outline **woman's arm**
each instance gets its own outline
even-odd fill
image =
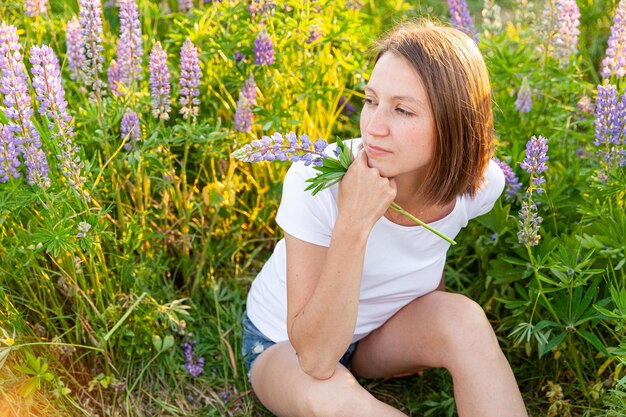
[[[326,379],[332,376],[338,361],[348,347],[354,334],[358,309],[361,278],[367,239],[374,224],[385,212],[395,197],[395,185],[393,181],[380,176],[377,170],[368,166],[365,153],[361,152],[351,165],[340,185],[338,203],[338,214],[330,244],[328,248],[306,242],[287,234],[285,238],[287,254],[287,285],[288,307],[287,327],[289,338],[297,353],[302,370],[317,379]]]

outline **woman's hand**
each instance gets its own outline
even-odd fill
[[[396,185],[394,179],[382,177],[377,168],[369,167],[366,152],[361,149],[340,183],[338,200],[339,220],[349,223],[351,227],[364,227],[369,232],[373,226],[384,214],[397,195]]]

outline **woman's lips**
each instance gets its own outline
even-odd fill
[[[366,145],[366,149],[368,156],[382,156],[389,155],[391,152],[379,147],[371,145],[367,144],[369,145]]]

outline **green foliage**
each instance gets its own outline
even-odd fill
[[[346,112],[347,104],[358,104],[371,66],[371,42],[394,23],[420,15],[448,17],[446,3],[432,1],[366,0],[361,8],[349,9],[344,2],[284,0],[269,13],[250,14],[248,1],[232,0],[199,4],[190,13],[177,12],[178,2],[140,0],[139,5],[144,53],[142,78],[117,95],[94,99],[82,80],[69,77],[65,24],[79,9],[76,1],[51,1],[46,15],[27,16],[20,1],[0,5],[1,18],[17,27],[25,59],[32,45],[48,44],[59,57],[70,116],[86,182],[82,189],[70,188],[56,162],[60,147],[48,118],[37,113],[32,117],[50,164],[52,185],[46,189],[28,186],[23,176],[0,185],[0,409],[16,415],[261,415],[268,414],[251,395],[239,353],[246,290],[281,235],[273,220],[279,203],[286,164],[247,165],[231,159],[230,153],[255,137],[272,131],[305,133],[326,139],[358,137],[358,115]],[[544,193],[531,195],[543,220],[539,245],[526,247],[518,241],[521,190],[516,198],[501,197],[491,212],[474,221],[458,236],[446,266],[447,286],[482,303],[516,373],[532,415],[624,415],[626,411],[624,366],[626,307],[626,174],[622,166],[600,174],[601,163],[595,152],[593,115],[578,106],[581,98],[593,104],[616,1],[578,2],[581,12],[579,53],[565,63],[556,58],[541,19],[541,4],[519,10],[520,1],[503,3],[504,26],[501,32],[488,32],[479,20],[483,2],[469,2],[492,81],[498,159],[508,163],[526,188],[530,177],[518,165],[523,161],[526,141],[533,135],[545,135],[550,148]],[[452,383],[443,370],[433,370],[420,377],[387,381],[362,381],[369,390],[410,415],[455,416]],[[187,37],[198,47],[201,71],[198,118],[184,121],[179,112],[180,49]],[[171,112],[168,121],[152,117],[147,56],[157,40],[163,45],[172,77]],[[239,92],[250,74],[257,82],[257,103],[253,108],[253,131],[248,134],[235,132],[233,119]],[[116,53],[120,27],[117,7],[104,6],[104,72]],[[269,66],[255,66],[253,48],[262,20],[275,46],[276,62]],[[130,150],[125,149],[120,125],[125,109],[133,109],[140,117],[141,141]],[[195,379],[186,372],[182,343],[197,341],[196,353],[205,359],[204,372]],[[527,114],[516,110],[516,96],[524,83],[530,87],[533,105]],[[311,28],[321,29],[321,39],[307,42]],[[623,93],[624,81],[610,79]],[[3,106],[0,123],[8,123]],[[236,62],[235,51],[246,57]]]

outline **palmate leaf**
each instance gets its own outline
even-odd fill
[[[316,176],[308,179],[305,181],[312,183],[305,188],[305,192],[311,190],[313,195],[340,182],[347,171],[353,159],[352,153],[351,149],[348,151],[344,143],[337,137],[337,145],[340,152],[337,159],[325,157],[321,166],[315,166],[314,169],[319,172]]]

